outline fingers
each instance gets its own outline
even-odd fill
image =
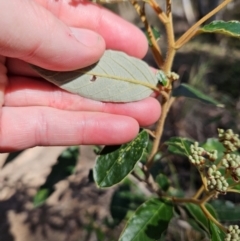
[[[100,34],[105,40],[107,48],[111,49],[120,50],[138,58],[143,58],[147,51],[148,47],[147,39],[143,33],[138,28],[104,8],[92,3],[81,1],[61,0],[63,1],[35,0],[54,14],[60,19],[68,25],[80,28],[85,28],[90,29]]]
[[[139,127],[137,121],[129,117],[100,113],[79,112],[59,110],[48,107],[20,107],[16,108],[12,107],[3,107],[1,114],[0,139],[0,152],[7,152],[19,150],[35,146],[70,145],[91,144],[119,144],[127,142],[133,139],[138,133]]]
[[[112,114],[129,116],[137,120],[140,126],[147,126],[156,122],[160,115],[160,106],[157,100],[153,98],[148,98],[141,101],[128,103],[122,103],[116,104],[110,103],[106,103],[95,101],[88,99],[66,92],[55,86],[45,81],[35,79],[20,77],[18,78],[14,77],[10,77],[8,85],[5,92],[5,99],[4,106],[12,107],[31,106],[46,106],[60,109],[64,110],[79,111],[88,111],[99,112],[112,113]]]
[[[0,1],[1,17],[0,21],[1,25],[0,34],[0,55],[17,58],[48,69],[57,70],[70,70],[85,67],[97,61],[101,56],[105,49],[105,43],[101,36],[89,30],[76,28],[70,28],[43,7],[34,1],[26,0],[19,1],[17,0],[9,0],[7,1]]]

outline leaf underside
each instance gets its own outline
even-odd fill
[[[47,70],[36,66],[32,66],[42,77],[63,89],[68,91],[90,99],[107,102],[128,102],[141,100],[151,95],[153,90],[157,90],[156,86],[158,82],[156,76],[145,62],[136,58],[128,56],[127,54],[117,51],[107,50],[98,62],[85,68],[72,71],[60,72]]]

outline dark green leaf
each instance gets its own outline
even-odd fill
[[[195,220],[197,222],[207,231],[209,230],[209,219],[205,216],[203,212],[199,206],[192,203],[186,203],[185,206],[187,210],[190,214]],[[207,204],[205,205],[208,210],[212,215],[213,217],[217,218],[217,217],[216,213],[214,209],[210,204]]]
[[[109,187],[120,182],[134,169],[135,165],[141,158],[148,144],[148,133],[145,131],[141,131],[137,137],[132,141],[128,143],[121,146],[117,146],[117,148],[111,147],[113,149],[109,151],[109,147],[104,148],[100,156],[96,159],[96,164],[93,171],[94,179],[96,183],[99,187]]]
[[[167,176],[163,174],[159,174],[158,176],[157,174],[156,181],[161,189],[164,191],[167,191],[170,185],[170,184],[169,180]]]
[[[79,152],[79,147],[70,147],[64,151],[58,158],[57,162],[52,168],[52,169],[45,182],[39,189],[36,195],[33,199],[35,200],[34,203],[35,205],[39,205],[40,201],[42,203],[53,193],[54,189],[54,185],[58,182],[64,179],[73,173],[78,160]]]
[[[175,154],[183,155],[188,157],[190,154],[190,147],[193,143],[194,145],[194,141],[190,140],[186,138],[176,137],[172,137],[166,142],[165,143],[168,147],[168,151]]]
[[[223,145],[222,146],[222,142],[221,144],[218,139],[214,138],[210,138],[205,142],[200,145],[200,146],[204,148],[207,151],[212,151],[216,150],[218,154],[217,155],[218,157],[216,161],[215,160],[215,165],[217,165],[221,160],[224,154],[225,149]]]
[[[173,207],[171,203],[168,203],[155,198],[150,199],[141,205],[130,219],[127,224],[120,237],[119,241],[154,241],[160,238],[163,232],[167,229],[169,222],[173,216]]]
[[[199,100],[207,104],[211,104],[215,105],[219,107],[225,107],[217,101],[205,94],[191,86],[187,84],[180,84],[177,88],[173,89],[172,95],[175,97],[179,97],[182,96],[194,99]]]
[[[202,144],[201,143],[201,148],[202,146],[205,150],[210,151],[217,150],[219,154],[220,153],[222,153],[226,150],[225,149],[221,142],[219,142],[219,140],[215,138],[208,138],[210,139],[206,139],[208,140]]]
[[[220,221],[225,222],[235,222],[239,221],[240,206],[239,205],[235,205],[233,202],[220,200],[216,200],[210,203],[212,204],[212,205],[215,209],[218,215]]]
[[[111,215],[114,221],[113,225],[117,225],[124,219],[126,215],[129,210],[134,210],[145,201],[145,199],[143,195],[137,195],[131,191],[131,189],[129,185],[125,184],[119,187],[114,193],[111,200],[110,209]]]
[[[225,236],[225,233],[217,226],[216,225],[216,224],[209,220],[209,228],[211,237],[211,241],[223,241]]]
[[[240,22],[238,21],[231,21],[227,22],[220,20],[216,20],[202,27],[198,30],[198,33],[217,33],[239,38],[240,36]]]
[[[206,236],[206,232],[198,222],[195,221],[197,220],[190,218],[188,218],[187,221],[190,226],[196,231],[204,235],[205,236]]]

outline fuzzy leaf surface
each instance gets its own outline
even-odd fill
[[[72,71],[60,72],[47,70],[36,66],[32,66],[42,77],[63,89],[87,98],[99,101],[110,102],[128,102],[141,100],[151,95],[154,90],[158,90],[156,86],[158,82],[158,80],[156,76],[145,62],[136,58],[128,56],[127,54],[118,51],[106,50],[104,54],[98,62],[88,67]]]
[[[240,38],[240,22],[238,21],[228,21],[228,22],[220,20],[216,20],[204,26],[198,30],[198,33],[217,33],[227,35],[233,37],[235,37]]]
[[[169,222],[173,216],[173,208],[172,204],[162,201],[156,198],[152,198],[147,201],[140,206],[133,215],[128,222],[119,239],[119,241],[151,241],[158,240],[161,236],[163,232],[167,229]]]
[[[103,149],[96,161],[95,166],[93,170],[94,179],[96,183],[99,187],[109,187],[120,182],[134,169],[135,165],[141,158],[148,144],[148,133],[145,131],[141,131],[137,137],[132,141],[126,144],[119,146],[108,146]]]
[[[189,98],[195,99],[207,104],[210,104],[215,105],[219,107],[223,107],[224,106],[217,101],[195,88],[187,84],[183,84],[185,83],[181,84],[180,84],[177,88],[173,89],[172,95],[175,97],[178,97],[183,96]]]

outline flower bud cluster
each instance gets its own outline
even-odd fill
[[[215,190],[219,192],[224,193],[226,192],[229,185],[226,179],[221,173],[222,172],[218,171],[216,165],[213,165],[208,169],[207,174],[207,186],[209,190]]]
[[[213,162],[217,159],[217,151],[215,150],[211,152],[207,152],[204,148],[200,147],[198,142],[195,142],[194,144],[190,146],[191,155],[189,155],[189,159],[192,164],[196,166],[201,166],[205,164],[206,160],[209,160]]]
[[[231,129],[229,129],[225,131],[222,129],[218,129],[218,136],[219,140],[224,146],[228,151],[233,152],[239,149],[240,149],[240,142],[239,135],[234,133]]]
[[[225,241],[239,241],[240,239],[240,230],[238,225],[230,225],[228,228],[228,232],[224,240]]]
[[[235,181],[239,181],[240,179],[240,156],[235,154],[227,154],[223,160],[222,161],[223,166],[227,168],[230,172],[231,175]]]

